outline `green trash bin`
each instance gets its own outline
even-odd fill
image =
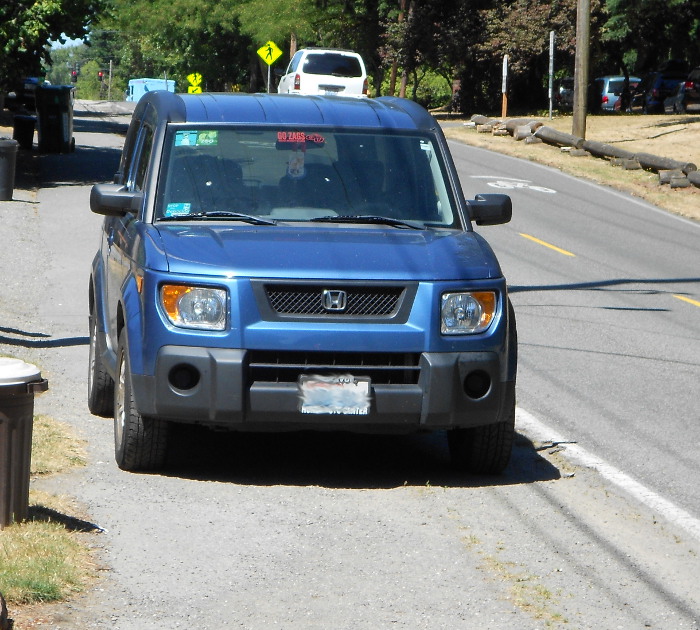
[[[39,370],[34,366],[18,359],[10,358],[0,358],[0,529],[26,519],[28,515],[30,469],[33,423],[34,394],[48,389],[48,382],[42,378]]]
[[[41,153],[68,153],[74,151],[73,126],[74,87],[70,86],[47,86],[43,85],[36,88],[36,102],[38,125],[38,148]]]
[[[12,200],[13,195],[18,145],[17,141],[13,139],[0,138],[0,201]]]

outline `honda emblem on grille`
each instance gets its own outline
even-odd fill
[[[323,308],[327,311],[338,312],[342,312],[346,309],[347,303],[347,292],[340,290],[332,290],[324,289],[322,293],[322,302]]]

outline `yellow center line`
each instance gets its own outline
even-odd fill
[[[681,295],[674,294],[673,297],[691,304],[695,306],[700,307],[700,301],[698,301],[685,297]]]
[[[567,256],[575,257],[575,254],[568,251],[555,246],[530,235],[524,233],[520,233],[521,236],[534,242],[551,249],[557,252]]]

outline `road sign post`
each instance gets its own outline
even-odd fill
[[[270,40],[256,51],[257,53],[268,66],[267,89],[267,93],[270,93],[271,75],[271,66],[282,54],[282,52],[274,42]]]
[[[507,87],[508,65],[508,55],[506,54],[503,59],[502,78],[502,119],[505,120],[507,113]]]

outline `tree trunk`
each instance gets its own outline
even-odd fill
[[[582,145],[583,148],[596,157],[610,157],[626,159],[634,159],[634,153],[609,144],[607,144],[595,141],[585,140]]]
[[[677,169],[682,171],[686,174],[693,171],[697,171],[697,166],[692,163],[687,163],[646,153],[636,153],[635,156],[644,169],[653,171],[666,170],[672,170]]]
[[[582,148],[584,139],[580,137],[558,131],[550,127],[544,126],[540,126],[534,133],[535,136],[540,138],[547,143],[559,146],[568,146],[576,148]]]

